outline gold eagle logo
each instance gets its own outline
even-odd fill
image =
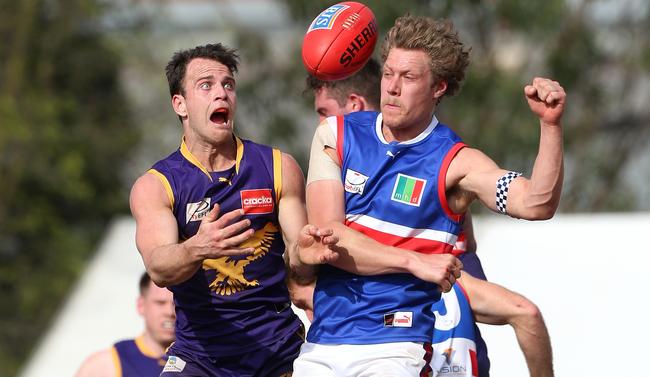
[[[268,253],[272,243],[280,231],[273,223],[269,222],[262,229],[258,230],[246,241],[239,246],[243,248],[250,247],[254,247],[254,253],[244,258],[226,256],[215,259],[208,259],[203,262],[203,270],[216,270],[216,277],[208,287],[218,295],[228,296],[244,290],[248,288],[258,286],[259,282],[255,279],[251,281],[247,280],[244,276],[244,269],[252,262],[262,257]]]

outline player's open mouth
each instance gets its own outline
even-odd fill
[[[221,108],[217,109],[211,114],[210,119],[213,123],[222,124],[223,124],[227,123],[228,119],[229,112],[228,109],[224,108]]]
[[[163,328],[168,329],[173,329],[174,327],[174,322],[172,321],[164,321],[162,325]]]

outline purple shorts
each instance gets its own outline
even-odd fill
[[[301,325],[298,331],[283,339],[267,347],[259,349],[243,354],[224,356],[207,357],[194,355],[190,352],[176,349],[172,346],[168,351],[168,362],[159,377],[290,377],[293,371],[293,361],[299,356],[300,348],[304,341],[304,329]]]

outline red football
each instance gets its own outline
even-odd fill
[[[317,78],[323,80],[340,80],[350,76],[362,68],[372,54],[377,40],[378,31],[374,14],[366,5],[356,2],[342,2],[331,6],[322,12],[313,20],[304,37],[302,48],[302,57],[303,63],[308,71]]]

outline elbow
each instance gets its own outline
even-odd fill
[[[525,207],[526,209],[525,213],[522,217],[528,220],[536,221],[547,220],[551,219],[555,214],[559,206],[559,199],[549,198],[541,201],[537,200],[533,200],[529,201]]]
[[[166,288],[178,282],[172,280],[171,276],[163,271],[158,270],[155,266],[147,266],[146,270],[152,282],[157,286],[161,288]]]
[[[148,271],[148,272],[153,283],[157,286],[161,288],[165,288],[171,285],[173,285],[173,282],[162,275],[154,272],[152,271]]]
[[[540,221],[547,220],[551,219],[554,215],[555,213],[555,209],[551,208],[536,208],[531,210],[529,216],[527,216],[526,220],[536,221]]]

